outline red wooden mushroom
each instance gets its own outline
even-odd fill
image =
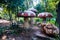
[[[22,15],[24,18],[24,25],[25,27],[29,27],[28,18],[29,17],[35,17],[36,15],[34,12],[30,11],[24,11],[24,13],[22,13]]]
[[[41,12],[43,13],[39,13],[38,16],[38,17],[43,18],[44,23],[46,20],[46,18],[51,18],[53,15],[51,13],[47,12]]]
[[[24,11],[23,13],[19,14],[20,18],[21,16],[24,17],[24,27],[29,28],[28,18],[31,17],[35,17],[36,15],[34,12],[30,11]]]

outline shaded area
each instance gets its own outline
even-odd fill
[[[41,32],[39,28],[37,27],[31,27],[33,28],[26,29],[22,32],[17,35],[18,34],[12,34],[10,29],[10,31],[5,31],[2,37],[4,37],[4,35],[7,36],[5,39],[10,40],[15,40],[13,39],[18,40],[45,40],[43,39],[49,40],[53,40],[55,39],[48,36]]]

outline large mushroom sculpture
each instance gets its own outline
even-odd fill
[[[37,10],[34,8],[29,8],[28,10],[33,12],[36,13],[37,13]],[[33,18],[31,17],[30,21],[31,25],[32,27],[34,23],[34,22]]]
[[[24,11],[24,12],[19,14],[20,17],[24,17],[24,25],[22,25],[26,28],[29,28],[30,25],[28,21],[29,19],[28,18],[37,16],[36,15],[34,12],[30,11]]]
[[[36,15],[34,12],[30,11],[23,11],[25,12],[21,14],[24,16],[24,25],[25,27],[29,27],[30,26],[28,22],[28,18],[31,17],[35,17]]]
[[[41,12],[43,13],[39,13],[38,16],[38,17],[43,19],[43,22],[46,22],[46,18],[52,18],[53,16],[51,13],[47,12]]]

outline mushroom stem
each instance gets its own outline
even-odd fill
[[[46,18],[43,18],[43,22],[46,23]]]
[[[24,19],[24,26],[25,28],[29,28],[29,24],[28,19],[26,16]]]

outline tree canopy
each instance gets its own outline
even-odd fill
[[[56,13],[57,5],[59,2],[59,0],[39,0],[40,1],[37,0],[0,0],[0,7],[4,8],[3,9],[2,15],[7,15],[5,14],[10,15],[11,18],[12,15],[16,15],[19,11],[23,11],[28,9],[29,8],[33,7],[37,9],[38,11],[38,13],[43,12],[45,11],[50,12],[55,16],[53,17],[56,17]],[[37,2],[38,1],[38,5],[37,3],[35,7],[33,2]]]

